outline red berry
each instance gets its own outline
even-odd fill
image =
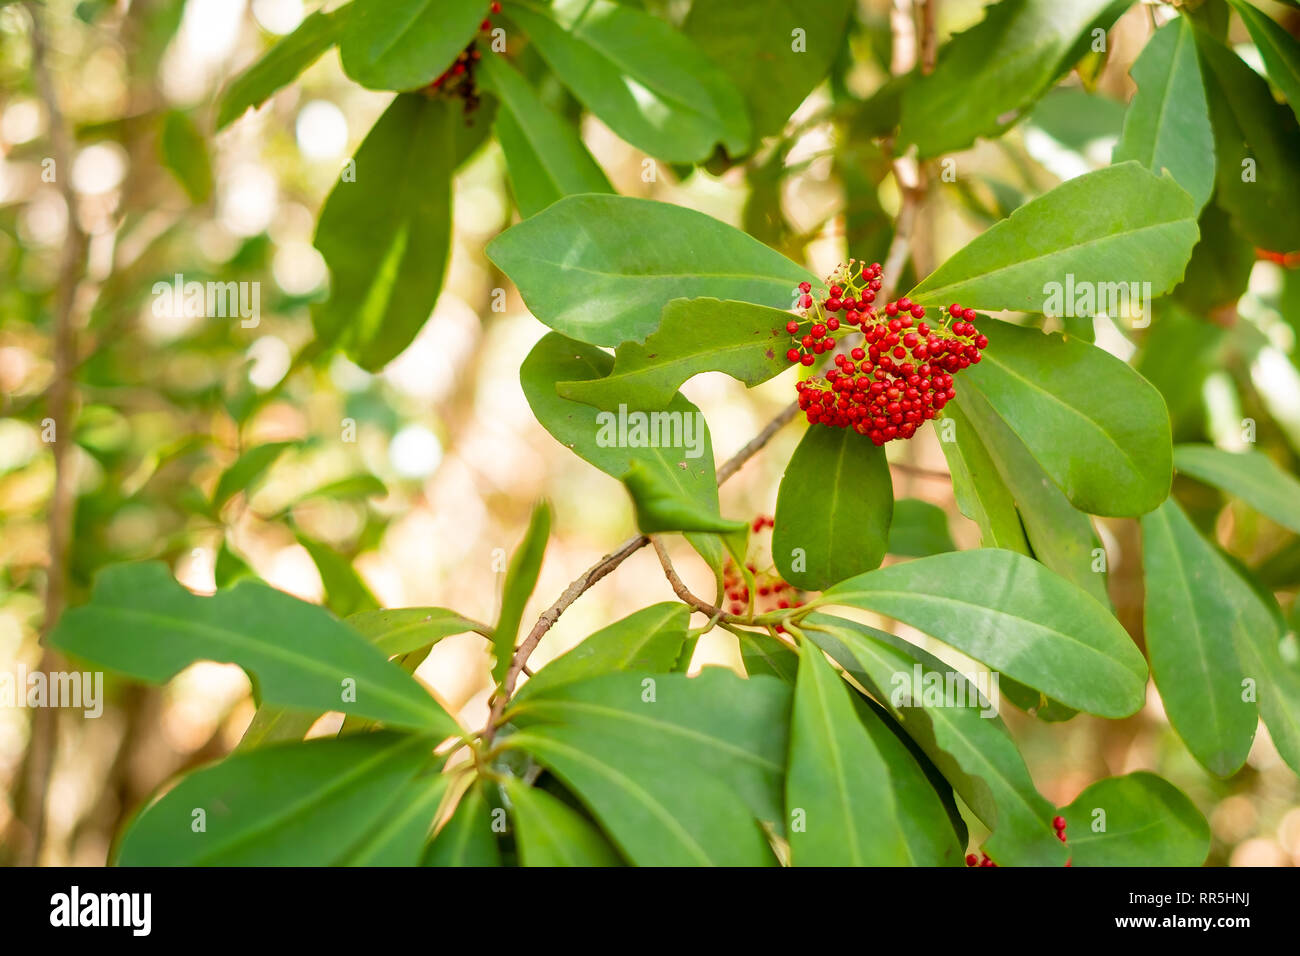
[[[800,283],[798,287],[801,292],[805,293],[809,293],[811,290],[811,286],[809,282],[805,281]]]
[[[793,335],[797,334],[799,327],[799,322],[792,320],[787,323],[786,328],[787,333]]]

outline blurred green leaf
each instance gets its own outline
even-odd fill
[[[720,141],[736,157],[746,152],[752,136],[749,118],[739,91],[728,78],[697,46],[665,22],[636,9],[603,0],[558,0],[551,6],[522,2],[511,3],[507,15],[520,27],[561,80],[583,104],[623,140],[666,162],[695,162],[707,159]]]
[[[282,38],[255,63],[230,82],[222,92],[219,102],[216,123],[217,132],[249,110],[259,106],[279,90],[293,82],[314,62],[337,42],[344,29],[347,7],[328,12],[318,10],[306,17],[293,32]]]
[[[407,91],[428,85],[448,68],[478,32],[489,5],[481,0],[354,0],[350,5],[346,27],[338,39],[343,69],[350,78],[370,89]]]
[[[535,506],[522,541],[512,555],[504,579],[501,609],[493,633],[495,661],[492,671],[493,681],[500,683],[509,667],[513,656],[524,609],[536,585],[550,534],[551,522],[551,508],[544,500]]]
[[[206,140],[187,113],[172,109],[164,114],[159,139],[159,146],[162,162],[176,177],[193,203],[200,204],[206,202],[212,195],[214,181]]]
[[[1295,533],[1300,534],[1300,482],[1262,452],[1251,450],[1233,453],[1202,444],[1183,444],[1174,448],[1174,465],[1177,470],[1240,498],[1249,505]]]

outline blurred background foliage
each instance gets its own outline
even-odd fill
[[[446,605],[477,619],[493,619],[505,562],[539,496],[553,501],[557,528],[529,614],[536,614],[581,570],[636,529],[625,493],[549,438],[528,411],[517,368],[542,331],[482,252],[514,215],[501,149],[489,140],[456,173],[452,259],[437,307],[415,342],[377,374],[313,350],[309,305],[325,296],[329,274],[311,239],[320,204],[389,97],[345,80],[333,50],[262,107],[213,134],[220,89],[317,6],[300,0],[53,0],[44,6],[49,71],[73,141],[69,169],[52,166],[50,112],[33,74],[30,19],[23,5],[0,4],[0,669],[39,666],[54,468],[47,426],[61,257],[75,230],[87,236],[86,272],[71,291],[76,328],[73,473],[76,494],[66,602],[81,603],[98,568],[119,561],[163,559],[188,587],[204,593],[249,574],[342,614],[377,606]],[[901,196],[874,135],[896,122],[888,0],[860,0],[828,79],[748,161],[645,172],[642,156],[589,115],[582,118],[583,137],[619,192],[684,204],[734,224],[822,274],[847,257],[883,259]],[[1166,394],[1178,439],[1244,448],[1243,418],[1256,422],[1255,443],[1293,471],[1300,452],[1300,270],[1262,258],[1218,216],[1219,253],[1198,261],[1144,334],[1097,321],[1097,343],[1135,364]],[[122,821],[169,776],[230,751],[255,710],[245,674],[231,665],[192,666],[161,690],[109,681],[101,719],[59,711],[44,863],[103,864]],[[1006,136],[956,155],[916,228],[915,273],[923,275],[973,236],[1057,182],[1107,164],[1134,87],[1127,71],[1153,29],[1156,8],[1137,4],[1117,22],[1104,54],[1090,54]],[[1208,777],[1169,728],[1153,685],[1147,708],[1127,721],[1040,722],[1008,707],[1007,718],[1043,794],[1062,806],[1094,779],[1148,767],[1187,791],[1212,823],[1211,865],[1300,864],[1300,791],[1261,729],[1247,767],[1226,782]],[[1300,545],[1266,518],[1188,482],[1195,518],[1277,590],[1295,621]],[[683,391],[707,413],[719,462],[730,456],[793,397],[792,372],[749,392],[719,373],[697,377]],[[533,660],[539,665],[630,608],[673,597],[647,548],[562,617]],[[472,633],[438,643],[417,674],[470,727],[483,724],[491,685],[486,640]],[[977,546],[978,530],[957,512],[932,430],[894,448],[896,494],[937,504],[959,546]],[[261,317],[255,327],[161,308],[154,286],[175,278],[258,282]],[[33,711],[4,707],[0,712],[0,858],[17,858],[23,834],[13,825]],[[1109,555],[1112,598],[1129,632],[1140,635],[1142,600],[1135,520],[1098,520]],[[789,427],[721,493],[726,515],[771,513],[780,473],[799,435]],[[526,49],[518,61],[556,107],[577,118],[579,108]],[[740,666],[733,638],[716,631],[702,640],[694,665]],[[942,3],[939,37],[968,28],[982,16],[976,0]],[[697,593],[707,592],[710,573],[684,550],[676,563]],[[641,5],[680,24],[689,0],[647,0]],[[1256,67],[1260,58],[1235,22],[1231,42]],[[1300,33],[1300,11],[1265,5],[1293,33]]]

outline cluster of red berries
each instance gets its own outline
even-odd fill
[[[862,331],[865,344],[835,355],[835,366],[823,377],[798,381],[799,405],[810,423],[853,429],[879,446],[891,440],[912,438],[923,421],[932,419],[955,395],[952,375],[978,362],[989,340],[973,325],[978,313],[953,303],[934,329],[924,321],[926,310],[905,297],[885,304],[882,317],[873,306],[882,283],[879,262],[860,267],[854,260],[831,275],[826,299],[814,300],[809,282],[801,283],[799,304],[804,321],[790,320],[785,329],[795,340],[786,357],[790,362],[812,367],[818,355],[835,350],[837,332],[846,326]],[[811,317],[813,324],[801,337],[800,332]]]
[[[481,53],[477,47],[477,39],[473,39],[458,56],[455,62],[425,89],[430,93],[442,93],[461,98],[464,102],[464,111],[468,114],[476,108],[479,102],[478,90],[474,78],[475,66],[481,58]],[[491,19],[485,18],[480,25],[480,32],[487,33],[492,29]],[[490,5],[490,14],[497,14],[501,12],[501,3],[493,1]]]
[[[990,859],[986,854],[982,853],[978,856],[974,854],[969,854],[965,857],[966,867],[997,867],[997,864]],[[1053,818],[1052,824],[1057,836],[1062,843],[1067,842],[1066,832],[1067,822],[1063,817],[1058,815]],[[1065,866],[1070,867],[1072,861],[1068,858]]]
[[[804,593],[783,579],[772,566],[760,569],[755,561],[748,561],[745,567],[754,580],[754,614],[799,607],[804,604]],[[729,557],[724,565],[723,584],[728,603],[727,610],[734,615],[745,614],[751,598],[751,591],[745,576]],[[755,535],[774,527],[774,519],[769,516],[760,515],[753,520],[751,527]]]

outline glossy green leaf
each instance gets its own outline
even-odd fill
[[[898,556],[917,557],[957,550],[948,528],[947,515],[941,507],[919,499],[906,498],[895,501],[889,534],[887,552]]]
[[[1172,296],[1198,316],[1212,315],[1217,310],[1230,306],[1234,308],[1249,286],[1250,277],[1257,259],[1255,247],[1238,233],[1229,215],[1213,198],[1203,209],[1198,225],[1201,237],[1189,262],[1184,281],[1177,286]],[[1198,334],[1197,339],[1204,351],[1220,333],[1216,331],[1207,336]],[[1153,322],[1160,323],[1163,307],[1157,309]],[[1203,332],[1198,326],[1206,324],[1199,322],[1188,331]],[[1147,349],[1157,348],[1157,344],[1147,341]],[[1187,384],[1199,390],[1199,381]]]
[[[341,9],[328,12],[318,10],[309,15],[289,34],[283,37],[255,63],[230,82],[222,92],[218,107],[216,126],[218,131],[243,115],[248,109],[258,107],[278,91],[291,83],[337,42],[345,22],[345,12]]]
[[[365,138],[355,157],[355,177],[339,179],[321,211],[314,242],[331,270],[330,299],[313,307],[313,325],[320,344],[341,346],[354,361],[370,371],[383,367],[412,341],[433,310],[441,285],[450,245],[451,219],[450,179],[460,155],[461,142],[472,136],[460,106],[415,94],[396,97]],[[485,127],[487,118],[476,114],[472,122]]]
[[[993,832],[983,848],[994,859],[1004,865],[1061,866],[1067,856],[1051,827],[1052,804],[1040,795],[1006,727],[976,686],[937,658],[899,638],[862,624],[821,614],[810,615],[806,635],[879,700],[940,771],[973,813]],[[926,699],[926,687],[953,688],[953,698]]]
[[[779,486],[772,543],[773,560],[785,580],[805,590],[820,590],[842,579],[879,566],[886,552],[893,507],[892,482],[884,450],[856,431],[815,424],[808,427],[788,464]]]
[[[1074,508],[1021,441],[992,409],[978,390],[968,390],[959,395],[959,403],[968,415],[982,443],[989,451],[1004,484],[1013,497],[1032,555],[1048,567],[1088,593],[1101,604],[1109,606],[1105,555],[1088,515]]]
[[[1126,115],[1123,132],[1112,157],[1116,163],[1134,159],[1158,175],[1164,168],[1196,200],[1197,208],[1204,206],[1213,191],[1215,172],[1214,142],[1192,24],[1180,16],[1159,29],[1147,43],[1130,71],[1138,87]]]
[[[549,793],[529,786],[510,777],[504,787],[509,798],[521,864],[529,867],[620,866],[622,862],[614,849],[600,832],[580,814]]]
[[[339,39],[343,69],[350,78],[370,89],[406,91],[428,85],[448,68],[479,30],[489,5],[479,0],[353,0],[346,26]]]
[[[711,508],[682,497],[679,483],[665,476],[661,469],[635,459],[623,480],[633,500],[638,526],[645,534],[679,530],[686,531],[727,534],[745,531],[746,523],[716,516]]]
[[[663,309],[660,326],[642,342],[626,341],[616,349],[614,366],[608,376],[590,381],[559,383],[559,395],[604,409],[617,409],[620,403],[633,408],[665,408],[681,385],[693,376],[706,371],[721,371],[751,387],[770,379],[791,367],[786,355],[791,340],[785,326],[794,317],[788,312],[744,302],[700,298],[671,300]]]
[[[501,608],[493,635],[495,661],[492,672],[493,680],[499,683],[504,677],[513,656],[524,609],[536,585],[550,534],[551,522],[551,510],[549,504],[544,501],[535,506],[521,543],[513,553],[505,574]]]
[[[1249,505],[1290,530],[1300,534],[1300,482],[1263,453],[1254,450],[1237,453],[1228,452],[1203,444],[1183,444],[1174,448],[1174,465],[1179,472],[1216,487],[1243,500]]]
[[[962,855],[937,793],[930,786],[918,764],[869,710],[860,716],[862,721],[874,721],[880,733],[872,734],[860,719],[850,698],[850,691],[818,648],[805,646],[800,658],[790,733],[790,753],[786,780],[786,810],[790,820],[790,859],[793,866],[907,866],[957,865]]]
[[[556,440],[595,467],[623,481],[637,464],[645,490],[663,495],[671,488],[673,500],[681,501],[684,515],[721,520],[718,514],[718,495],[711,440],[702,413],[679,394],[667,407],[681,425],[681,444],[674,448],[669,419],[669,441],[650,443],[654,435],[638,433],[635,446],[624,416],[620,435],[620,417],[556,395],[556,383],[598,378],[608,373],[614,360],[602,350],[553,333],[543,337],[521,365],[520,378],[525,396],[536,418]],[[692,428],[692,445],[685,443],[687,424]],[[659,476],[654,482],[644,480],[650,472]]]
[[[701,213],[667,203],[617,196],[584,195],[567,197],[498,236],[487,246],[488,257],[515,283],[532,313],[546,325],[575,339],[595,345],[614,346],[631,339],[642,340],[658,328],[664,305],[675,298],[708,296],[745,301],[781,309],[789,308],[796,299],[798,282],[816,279],[801,267],[742,232]]]
[[[843,42],[853,0],[747,0],[741,4],[730,0],[694,0],[682,28],[714,61],[729,76],[744,97],[753,120],[756,139],[779,132],[794,111],[827,74]]]
[[[768,635],[746,630],[741,643],[740,650],[746,673],[751,676],[760,675],[774,676],[791,685],[796,681],[798,666],[798,656],[787,644]]]
[[[1196,867],[1204,863],[1210,844],[1210,828],[1202,815],[1181,791],[1155,774],[1140,771],[1125,776],[1106,778],[1085,789],[1061,814],[1067,822],[1067,835],[1072,867],[1100,866],[1163,867],[1177,866]]]
[[[1225,45],[1201,30],[1195,32],[1203,70],[1218,159],[1217,171],[1217,201],[1228,211],[1238,232],[1258,247],[1284,253],[1300,248],[1300,218],[1278,214],[1280,210],[1294,209],[1296,184],[1300,179],[1300,125],[1294,112],[1275,100],[1267,82]]]
[[[543,58],[578,99],[620,137],[653,156],[669,162],[696,162],[710,157],[719,142],[733,155],[744,155],[751,139],[750,121],[739,91],[726,76],[700,49],[665,22],[640,10],[604,0],[557,0],[551,8],[531,3],[512,3],[507,14],[526,33]]]
[[[524,729],[504,739],[544,763],[590,809],[625,856],[637,865],[768,865],[775,862],[758,821],[780,827],[783,816],[782,791],[791,689],[780,681],[764,677],[743,680],[719,668],[706,668],[699,676],[614,674],[545,690],[506,712],[510,720]]]
[[[518,702],[546,688],[618,671],[632,670],[649,673],[665,673],[673,670],[680,658],[690,619],[690,610],[681,603],[663,602],[640,610],[592,634],[575,647],[548,663],[527,680],[514,698]]]
[[[940,445],[949,467],[956,502],[961,513],[977,523],[980,529],[982,546],[1010,550],[1027,555],[1031,553],[1014,499],[1004,483],[990,453],[957,403],[949,403],[937,424],[941,440]]]
[[[248,579],[211,597],[199,597],[184,589],[161,563],[113,565],[99,573],[90,603],[65,612],[51,636],[52,645],[99,665],[151,683],[163,683],[199,659],[235,663],[253,675],[263,701],[306,711],[338,711],[445,736],[458,733],[457,724],[414,679],[389,663],[383,654],[325,610]]]
[[[1054,0],[1003,0],[987,7],[985,18],[969,30],[953,37],[940,49],[936,68],[928,75],[914,76],[903,91],[900,143],[917,143],[922,159],[967,148],[980,136],[994,137],[1011,127],[1087,50],[1093,27],[1107,29],[1129,5],[1129,0],[1081,0],[1064,5]]]
[[[850,579],[826,591],[814,604],[843,605],[874,611],[910,625],[1070,707],[1106,717],[1124,717],[1136,712],[1145,701],[1146,663],[1126,633],[1110,613],[1086,593],[1033,560],[1010,551],[983,549],[937,555],[886,567]]]
[[[1230,0],[1246,26],[1266,67],[1269,77],[1284,95],[1293,112],[1300,118],[1300,42],[1278,23],[1254,6],[1237,0]]]
[[[187,113],[172,109],[164,115],[159,136],[159,148],[162,162],[176,177],[193,203],[198,204],[206,202],[211,196],[214,184],[213,173],[206,140]]]
[[[584,145],[577,129],[546,106],[524,77],[502,56],[490,55],[480,62],[482,86],[496,95],[501,103],[496,119],[495,131],[507,164],[513,194],[521,215],[527,219],[564,196],[585,193],[614,193],[604,173]]]
[[[1197,238],[1197,204],[1172,178],[1158,176],[1133,161],[1081,175],[1028,202],[962,248],[908,294],[913,300],[926,306],[947,306],[952,300],[976,309],[1066,314],[1067,276],[1074,290],[1091,289],[1097,298],[1114,296],[1120,304],[1148,301],[1173,288],[1181,279]]]
[[[1228,777],[1244,764],[1255,736],[1258,709],[1245,692],[1245,676],[1237,658],[1234,632],[1247,625],[1229,582],[1234,574],[1171,498],[1159,509],[1142,518],[1143,556],[1145,588],[1144,627],[1152,674],[1173,727],[1199,762],[1216,775]]]
[[[452,816],[438,832],[426,850],[422,865],[433,867],[495,867],[501,865],[501,854],[495,833],[492,809],[489,805],[481,783],[473,783],[461,797]]]
[[[434,764],[432,737],[380,733],[278,745],[235,756],[191,774],[145,810],[129,826],[118,852],[117,864],[128,866],[233,865],[327,866],[390,811],[396,797],[421,769]]]
[[[345,622],[388,656],[402,655],[431,645],[446,637],[469,632],[483,633],[486,629],[483,625],[466,618],[451,610],[438,607],[413,607],[393,609],[383,609],[354,613]]]
[[[1172,480],[1172,440],[1167,409],[1159,392],[1123,362],[1099,348],[1077,339],[985,319],[980,326],[991,341],[981,363],[966,370],[958,387],[965,393],[977,392],[1005,425],[1015,434],[1075,507],[1090,514],[1133,517],[1154,509],[1167,497]]]
[[[356,842],[338,864],[348,866],[395,866],[412,867],[420,864],[436,814],[445,797],[452,778],[449,774],[427,771],[406,785],[391,804],[389,810],[374,827]]]

